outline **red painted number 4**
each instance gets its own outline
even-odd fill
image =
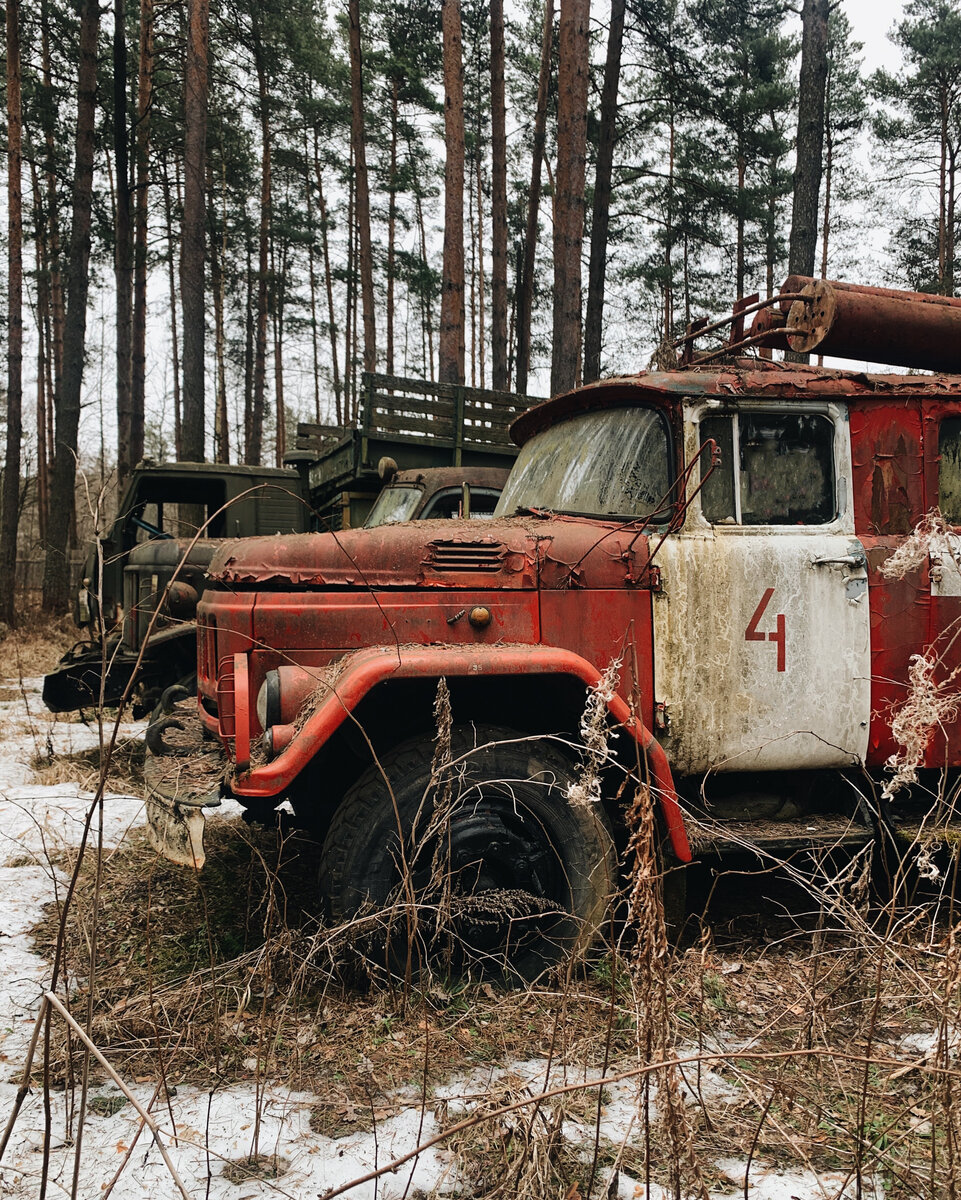
[[[777,672],[784,672],[786,668],[786,620],[784,614],[777,614],[775,619],[776,623],[775,631],[766,633],[759,631],[758,627],[774,593],[774,588],[770,587],[765,590],[745,632],[745,641],[770,641],[777,644]]]

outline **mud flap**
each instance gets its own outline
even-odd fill
[[[148,795],[146,802],[149,840],[154,849],[168,860],[178,865],[191,867],[198,871],[205,865],[204,836],[205,816],[203,807],[195,805],[183,805],[155,795]],[[211,805],[219,805],[221,800],[217,797],[211,801]]]
[[[145,733],[147,752],[144,767],[146,808],[149,840],[158,853],[173,863],[200,870],[205,864],[204,840],[205,809],[220,807],[227,763],[220,743],[206,739],[188,689],[178,684],[166,690]]]

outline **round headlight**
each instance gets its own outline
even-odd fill
[[[257,695],[256,710],[258,720],[262,729],[266,730],[279,723],[281,719],[280,678],[278,670],[272,670],[267,673],[264,682]]]

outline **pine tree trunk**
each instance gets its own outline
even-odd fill
[[[363,363],[365,371],[372,372],[376,370],[376,324],[373,279],[373,258],[364,120],[363,76],[360,29],[360,0],[348,0],[352,111],[352,137],[356,198],[356,222],[357,226],[364,339]]]
[[[182,412],[180,382],[180,362],[177,311],[176,273],[174,268],[175,254],[173,230],[173,210],[167,160],[164,156],[161,181],[163,197],[166,228],[170,326],[171,334],[171,356],[174,411],[174,441],[175,455],[177,459],[183,459],[182,428]]]
[[[336,423],[340,425],[343,421],[342,404],[342,385],[338,360],[337,337],[337,327],[328,233],[328,217],[325,200],[316,129],[314,135],[314,163],[318,192],[318,198],[328,310],[329,333],[331,345],[332,368],[335,397]]]
[[[0,620],[13,626],[16,615],[16,570],[21,462],[22,416],[22,299],[23,277],[22,248],[23,238],[22,215],[22,132],[19,0],[6,0],[7,185],[8,270],[6,440],[0,523]]]
[[[344,350],[345,374],[344,424],[351,424],[353,417],[353,403],[356,392],[356,363],[353,352],[354,338],[353,334],[357,308],[356,303],[357,280],[355,202],[356,187],[355,174],[353,170],[353,153],[351,150],[348,192],[347,235],[347,269],[344,330],[345,342]]]
[[[51,508],[43,583],[43,609],[48,612],[62,613],[68,606],[70,585],[67,549],[74,506],[74,488],[84,355],[91,233],[92,197],[96,104],[97,42],[100,16],[98,0],[82,0],[80,11],[78,96],[73,185],[73,205],[67,278],[67,309],[64,325],[63,378],[56,418],[56,444],[51,486]]]
[[[607,53],[601,100],[599,133],[592,218],[589,274],[584,343],[584,382],[591,382],[600,378],[604,298],[614,150],[618,109],[618,90],[623,39],[626,0],[612,0]]]
[[[736,160],[737,181],[736,243],[735,264],[735,295],[740,298],[744,294],[746,271],[746,256],[745,245],[746,223],[746,160],[744,154],[739,149]]]
[[[307,166],[309,159],[309,147],[307,126],[305,122],[303,133],[304,159],[304,194],[306,207],[308,246],[308,272],[310,299],[310,313],[313,378],[315,409],[315,421],[320,424],[320,369],[318,339],[317,303],[316,297],[317,289],[315,262],[315,226],[310,175]]]
[[[475,221],[475,178],[476,154],[471,161],[469,174],[467,178],[467,233],[470,250],[469,265],[466,276],[467,308],[469,319],[471,351],[470,360],[470,386],[477,387],[478,324],[477,319],[477,256],[478,250],[477,225]]]
[[[136,170],[136,193],[134,211],[134,249],[133,322],[131,356],[131,402],[130,457],[134,464],[143,457],[144,444],[147,299],[149,214],[150,146],[150,119],[153,92],[154,32],[153,0],[141,0],[140,17],[137,121],[135,144]]]
[[[462,30],[459,0],[442,0],[443,59],[445,102],[445,210],[439,350],[439,378],[441,382],[463,384],[465,379],[464,232],[464,160],[465,156],[463,86]]]
[[[815,271],[824,131],[824,111],[827,62],[829,0],[802,0],[802,42],[799,84],[797,142],[789,258],[789,273],[812,276]]]
[[[117,458],[118,487],[121,491],[130,475],[134,459],[132,455],[132,328],[133,250],[129,164],[129,137],[127,117],[127,87],[126,0],[114,0],[113,61],[113,141],[116,170],[115,241],[116,321],[116,356]]]
[[[52,389],[47,389],[52,402],[48,408],[49,454],[53,453],[52,421],[55,409],[58,405],[63,375],[64,299],[64,284],[61,266],[61,249],[55,127],[56,101],[53,86],[49,39],[50,16],[48,0],[41,0],[41,50],[44,103],[41,109],[41,118],[44,131],[47,240],[50,277],[50,308],[52,332]]]
[[[944,296],[954,296],[954,238],[955,184],[957,176],[957,153],[952,142],[948,154],[948,228],[944,248]]]
[[[422,331],[426,336],[427,349],[424,368],[425,378],[435,381],[434,356],[434,324],[431,291],[428,278],[421,294]],[[428,252],[422,194],[415,168],[414,179],[415,202],[418,222],[420,253],[426,270],[429,264]],[[411,156],[411,148],[408,142],[408,152]]]
[[[205,457],[205,334],[206,168],[206,135],[208,92],[208,52],[209,0],[188,0],[189,24],[185,74],[184,184],[183,230],[181,253],[181,295],[183,315],[183,410],[182,420],[183,453],[189,461],[203,461]]]
[[[272,298],[271,311],[273,335],[275,422],[275,466],[283,467],[283,457],[286,451],[286,415],[283,368],[283,299],[282,288],[287,269],[286,252],[282,261],[280,271],[276,271],[274,258],[275,250],[274,240],[272,234],[270,251],[272,287]]]
[[[230,445],[225,372],[225,346],[224,303],[225,297],[224,264],[226,260],[227,244],[226,184],[222,162],[222,183],[221,242],[219,253],[215,240],[211,238],[210,252],[211,256],[211,279],[214,303],[215,331],[216,390],[214,429],[214,462],[230,463]],[[215,198],[211,186],[211,202]]]
[[[244,399],[244,437],[243,462],[253,464],[250,454],[253,432],[253,395],[255,324],[253,250],[249,233],[246,241],[245,304]]]
[[[557,165],[555,192],[553,330],[551,395],[571,390],[576,384],[581,350],[581,255],[583,238],[588,76],[589,72],[588,43],[590,0],[561,0],[559,30]]]
[[[478,130],[475,155],[477,208],[477,257],[478,331],[477,341],[480,384],[481,388],[486,388],[486,328],[485,307],[486,297],[484,263],[484,242],[483,237],[484,221],[482,165],[480,130]]]
[[[515,387],[518,393],[525,394],[527,390],[530,358],[532,310],[541,179],[541,167],[546,140],[547,103],[549,90],[554,17],[553,0],[545,0],[545,10],[537,100],[532,147],[531,183],[529,192],[523,266],[517,304],[517,362],[515,376]]]
[[[508,390],[507,281],[508,262],[506,112],[505,89],[505,46],[503,0],[490,0],[491,71],[491,126],[492,184],[491,207],[492,237],[491,314],[491,385],[494,390]]]
[[[46,538],[49,490],[48,463],[47,412],[52,394],[51,353],[50,290],[49,286],[50,276],[49,255],[46,242],[47,230],[43,214],[43,200],[39,173],[36,161],[32,161],[30,165],[35,221],[35,241],[38,272],[36,287],[37,371],[36,423],[37,433],[37,499],[39,539],[43,543]]]
[[[266,366],[269,298],[268,291],[270,229],[272,210],[271,134],[268,107],[269,100],[264,49],[258,30],[254,28],[253,47],[258,86],[261,130],[261,183],[256,324],[251,431],[248,445],[247,462],[253,464],[262,463],[263,441],[263,425],[266,408]]]
[[[826,106],[824,160],[824,199],[821,236],[821,278],[827,278],[832,211],[831,208],[832,196],[834,137],[831,116],[831,79],[829,75],[826,87]]]
[[[399,81],[395,73],[391,81],[390,140],[388,186],[388,225],[386,335],[386,369],[389,376],[395,373],[394,345],[395,293],[396,217],[398,114]]]

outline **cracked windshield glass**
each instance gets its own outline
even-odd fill
[[[508,517],[521,509],[539,509],[599,516],[651,517],[663,506],[670,486],[669,436],[666,424],[654,410],[642,408],[620,408],[577,415],[534,436],[521,450],[495,514]]]

